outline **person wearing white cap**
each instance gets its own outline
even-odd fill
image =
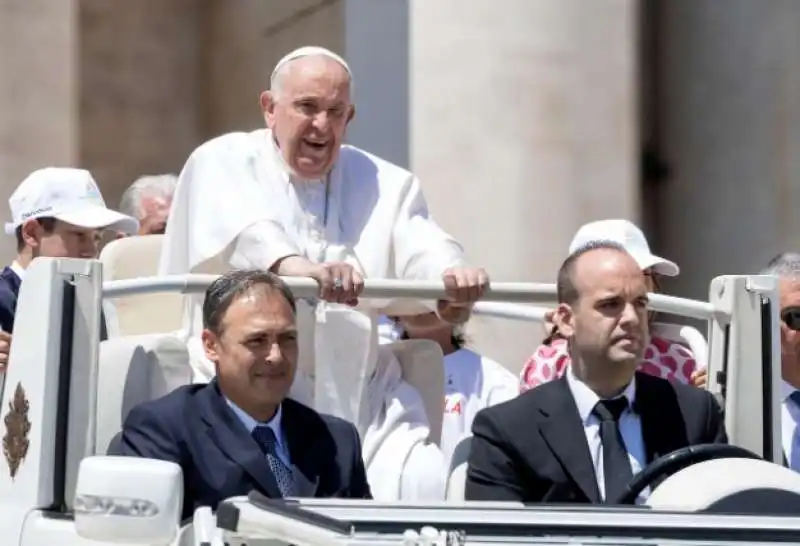
[[[61,257],[90,259],[96,257],[102,228],[133,234],[138,228],[138,220],[107,208],[98,187],[90,173],[84,169],[48,167],[32,172],[12,194],[9,200],[12,221],[5,224],[6,234],[16,236],[17,246],[17,255],[14,262],[0,273],[0,326],[7,335],[12,333],[18,295],[25,271],[31,261],[38,257]],[[3,345],[0,343],[0,361],[4,361]]]
[[[463,323],[490,282],[485,270],[467,265],[462,247],[432,220],[418,180],[412,173],[344,142],[346,127],[355,115],[353,74],[342,57],[321,47],[303,47],[284,56],[271,72],[270,89],[260,94],[260,103],[267,129],[222,135],[201,145],[190,155],[179,177],[160,261],[159,274],[220,273],[232,268],[262,268],[284,276],[313,278],[318,284],[320,302],[314,313],[299,305],[298,321],[314,332],[315,338],[337,346],[316,349],[312,341],[309,355],[301,349],[300,368],[292,395],[326,412],[358,422],[364,437],[364,455],[373,493],[378,500],[444,498],[445,460],[417,415],[424,406],[418,393],[402,379],[398,363],[354,342],[360,336],[340,333],[360,322],[326,303],[357,305],[368,314],[374,331],[379,303],[358,301],[365,279],[444,280],[447,296],[430,306],[448,323]],[[201,297],[188,297],[185,322],[196,380],[207,381],[214,375],[213,366],[205,360],[199,346]],[[356,409],[362,399],[382,399],[374,414],[358,417]],[[330,399],[335,392],[354,397],[348,401]],[[313,375],[313,385],[299,386]],[[339,411],[345,406],[350,408],[348,416]],[[338,327],[339,336],[326,335]],[[297,393],[305,387],[305,398]]]
[[[640,228],[628,220],[610,219],[587,223],[578,230],[569,247],[569,255],[591,242],[604,241],[619,244],[633,257],[646,275],[651,293],[660,290],[659,278],[677,276],[680,272],[678,264],[652,253],[646,238]],[[656,330],[651,335],[651,341],[640,367],[642,372],[679,382],[703,386],[706,380],[706,369],[698,366],[691,351],[680,343],[659,336]],[[552,325],[548,313],[547,318],[548,336],[524,365],[520,377],[520,391],[525,391],[563,375],[570,362],[566,342]]]

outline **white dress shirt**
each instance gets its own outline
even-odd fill
[[[800,407],[789,397],[797,390],[786,382],[782,380],[781,389],[782,401],[781,408],[782,447],[788,464],[793,470],[800,471]]]
[[[9,267],[20,279],[21,280],[24,278],[25,270],[18,261],[14,260],[12,263]]]
[[[605,488],[603,454],[600,433],[600,421],[592,412],[594,408],[601,399],[588,386],[575,376],[570,365],[567,371],[567,383],[575,400],[584,429],[601,497],[605,501]],[[641,419],[632,409],[635,400],[636,388],[634,379],[619,396],[625,396],[628,400],[628,407],[621,416],[619,422],[619,428],[628,456],[634,476],[646,466],[646,452],[642,432]],[[649,488],[639,496],[636,503],[641,503],[649,494]]]
[[[279,406],[274,416],[266,423],[261,423],[248,414],[227,398],[224,399],[251,435],[254,429],[259,426],[267,426],[274,432],[277,441],[276,450],[278,458],[289,468],[292,468],[288,447],[281,427],[282,407]]]

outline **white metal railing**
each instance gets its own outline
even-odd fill
[[[480,303],[481,314],[528,320],[541,320],[544,312],[530,306],[530,311],[520,310],[518,305],[510,307],[499,302],[505,302],[554,305],[556,298],[556,284],[548,283],[497,282],[492,284]],[[197,274],[156,277],[148,277],[110,281],[103,283],[103,298],[109,298],[166,292],[176,292],[187,294],[203,292],[219,275]],[[415,281],[367,279],[361,297],[379,299],[412,298],[428,300],[444,297],[444,283],[440,281]],[[654,311],[704,320],[729,316],[728,312],[708,302],[657,294],[650,294],[650,308]],[[318,296],[318,284],[311,278],[283,277],[297,298],[312,298]]]

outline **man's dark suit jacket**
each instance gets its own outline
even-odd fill
[[[7,333],[13,333],[14,320],[18,297],[22,280],[10,267],[5,267],[0,274],[0,328]]]
[[[537,387],[512,400],[483,410],[476,415],[472,426],[473,436],[468,466],[465,496],[469,500],[512,501],[527,503],[549,502],[600,503],[601,499],[583,425],[569,386],[565,377]],[[636,372],[635,410],[640,417],[644,444],[648,463],[675,450],[691,445],[728,442],[721,411],[712,394],[694,387],[671,383],[666,380]]]
[[[215,510],[220,501],[233,496],[245,495],[254,489],[272,498],[280,498],[281,494],[264,454],[248,431],[223,398],[216,379],[206,385],[196,384],[181,387],[164,397],[135,407],[125,421],[120,439],[109,448],[109,454],[144,457],[174,462],[182,466],[184,481],[184,518],[191,517],[197,507],[208,506]],[[372,498],[361,452],[360,438],[353,424],[335,417],[321,414],[293,400],[285,399],[282,405],[281,428],[287,441],[298,497]]]

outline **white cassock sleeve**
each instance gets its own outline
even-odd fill
[[[269,178],[276,174],[267,167],[267,160],[262,154],[267,145],[263,140],[244,133],[235,133],[214,139],[198,147],[191,155],[182,169],[174,196],[159,268],[159,275],[183,274],[194,271],[202,264],[220,256],[236,261],[236,266],[269,268],[276,259],[297,253],[297,248],[284,231],[281,222],[286,209],[286,197],[274,189],[280,185]]]
[[[438,280],[447,268],[466,265],[463,249],[460,244],[437,225],[430,215],[419,181],[415,176],[411,181],[405,194],[394,226],[392,240],[395,253],[394,258],[396,278],[408,280]]]
[[[235,269],[246,269],[251,268],[270,269],[278,261],[283,258],[294,255],[298,255],[302,253],[298,246],[289,238],[282,227],[273,221],[261,220],[247,227],[238,235],[230,246],[226,262]]]

